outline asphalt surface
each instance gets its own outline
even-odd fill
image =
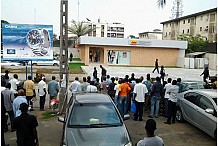
[[[212,138],[200,130],[193,126],[188,123],[177,123],[169,125],[164,124],[164,121],[166,121],[166,117],[159,116],[159,117],[154,119],[157,123],[157,129],[155,132],[155,134],[163,138],[165,146],[217,146],[217,141],[212,139]],[[62,123],[58,122],[57,117],[49,119],[41,119],[41,115],[43,111],[39,111],[39,98],[34,104],[35,111],[29,113],[35,115],[36,115],[40,126],[37,127],[39,138],[39,142],[40,146],[59,146],[61,141]],[[146,77],[146,73],[151,73],[151,77],[155,78],[159,74],[156,72],[152,73],[153,68],[137,67],[120,67],[106,66],[102,65],[107,69],[107,74],[110,74],[112,78],[112,76],[124,77],[126,74],[131,75],[131,73],[135,73],[135,78],[142,76]],[[165,68],[166,72],[168,76],[174,79],[180,77],[184,80],[193,80],[202,81],[202,76],[199,75],[203,72],[203,69],[194,69],[172,68]],[[134,121],[130,112],[131,118],[125,122],[128,130],[131,136],[133,143],[134,144],[145,136],[144,126],[145,122],[148,118],[148,112],[145,112],[143,117],[144,121],[140,122],[138,121]],[[99,64],[92,64],[89,66],[82,66],[83,70],[88,74],[79,74],[70,75],[70,80],[73,80],[77,75],[81,81],[83,76],[92,76],[93,69],[96,65],[98,72],[98,76],[100,77],[101,70],[100,69]],[[10,144],[10,146],[16,146],[16,132],[9,132],[11,131],[5,133],[5,140],[7,144]],[[25,74],[18,74],[20,80],[25,80]],[[46,98],[46,110],[49,111],[51,110],[48,108],[48,95]],[[214,70],[210,70],[210,75],[215,75],[217,72]],[[51,78],[51,74],[49,75],[46,74],[46,78],[49,79]],[[52,74],[58,78],[60,76],[57,74]]]

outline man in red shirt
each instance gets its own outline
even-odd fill
[[[118,109],[122,117],[124,118],[124,114],[127,113],[127,96],[131,89],[126,83],[125,85],[125,79],[123,79],[122,78],[121,83],[119,86],[119,93],[118,97],[117,102]]]

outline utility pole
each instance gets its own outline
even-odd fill
[[[68,0],[61,0],[60,9],[60,75],[60,84],[59,101],[59,111],[61,115],[64,111],[67,103],[68,87]]]

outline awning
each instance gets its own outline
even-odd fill
[[[192,52],[194,53],[185,54],[188,56],[196,56],[206,54],[206,52]]]

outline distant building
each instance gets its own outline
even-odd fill
[[[124,24],[118,23],[117,22],[113,23],[108,23],[104,22],[104,23],[99,20],[101,19],[98,19],[98,22],[87,22],[85,23],[91,27],[94,30],[86,35],[86,36],[93,37],[102,37],[119,38],[124,38]]]
[[[166,40],[177,40],[177,36],[185,34],[193,36],[199,34],[206,37],[209,42],[217,42],[217,8],[213,8],[205,11],[200,12],[185,16],[170,20],[163,22],[160,23],[163,24],[163,39]]]
[[[164,34],[160,31],[162,30],[157,29],[153,30],[153,32],[148,32],[150,31],[146,32],[139,33],[139,39],[151,39],[162,40],[162,35]]]

